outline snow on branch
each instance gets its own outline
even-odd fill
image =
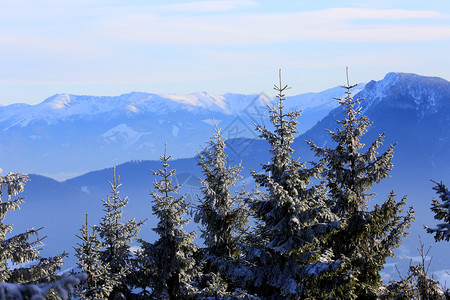
[[[63,275],[63,278],[58,281],[52,283],[32,284],[21,284],[0,282],[0,299],[9,299],[20,300],[24,299],[39,300],[44,300],[46,295],[53,289],[57,294],[60,298],[64,300],[69,299],[69,295],[73,292],[74,288],[87,278],[87,276],[84,272],[79,274],[71,275],[67,274]]]

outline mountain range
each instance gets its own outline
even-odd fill
[[[103,164],[98,170],[61,181],[38,175],[30,175],[31,180],[25,188],[26,201],[20,212],[9,213],[7,221],[14,223],[14,230],[45,226],[46,242],[43,254],[52,255],[64,250],[71,254],[67,266],[74,266],[72,246],[77,242],[75,236],[88,214],[92,224],[97,223],[102,211],[100,198],[106,199],[109,189],[108,180],[112,180],[112,166],[118,160],[107,160],[125,149],[131,133],[123,140],[111,128],[132,128],[136,132],[146,124],[151,124],[153,132],[158,132],[163,147],[163,137],[168,141],[167,151],[177,157],[192,157],[173,160],[171,166],[177,170],[176,182],[183,185],[181,192],[188,194],[189,201],[196,202],[200,186],[198,179],[200,172],[194,150],[190,150],[188,142],[197,142],[195,151],[208,140],[214,127],[209,120],[214,118],[227,136],[226,129],[236,123],[247,126],[243,134],[227,140],[227,149],[230,163],[235,164],[241,162],[244,167],[243,178],[251,188],[252,182],[248,168],[260,170],[260,164],[270,159],[267,143],[256,138],[252,123],[257,122],[256,115],[268,127],[267,112],[261,113],[262,105],[273,100],[268,97],[230,94],[215,96],[204,93],[166,98],[150,94],[137,93],[124,95],[118,98],[57,95],[41,103],[42,107],[50,107],[46,110],[38,106],[15,105],[0,108],[2,138],[7,137],[12,144],[2,143],[2,165],[6,160],[5,153],[14,153],[13,146],[21,146],[20,153],[34,153],[33,142],[21,143],[33,134],[41,136],[31,141],[41,141],[40,156],[45,141],[61,141],[62,137],[78,136],[79,140],[71,142],[79,147],[71,146],[64,155],[54,149],[54,163],[64,170],[66,156],[85,156],[87,160],[104,157],[90,168]],[[408,194],[407,203],[415,208],[416,220],[410,230],[410,234],[396,253],[396,258],[389,261],[384,271],[386,278],[395,277],[394,263],[407,268],[409,262],[418,260],[419,234],[426,246],[433,245],[430,253],[433,257],[432,271],[439,280],[449,280],[450,263],[447,258],[449,244],[444,242],[434,244],[432,237],[423,230],[423,225],[433,226],[436,222],[429,208],[434,194],[431,179],[450,184],[450,82],[443,79],[403,73],[389,73],[382,80],[360,85],[354,91],[363,111],[373,123],[362,140],[369,145],[381,133],[387,133],[382,150],[395,143],[392,177],[383,181],[373,189],[377,193],[370,205],[383,203],[390,191],[394,190],[398,199]],[[311,140],[320,146],[333,145],[326,129],[335,130],[338,121],[344,114],[333,98],[344,95],[344,89],[333,88],[322,93],[303,95],[288,98],[285,105],[290,109],[299,108],[305,111],[299,119],[300,134],[294,141],[295,156],[302,161],[310,161],[315,159],[305,140]],[[139,236],[150,241],[156,237],[152,229],[157,223],[151,215],[151,199],[148,193],[154,179],[150,170],[161,168],[158,160],[141,160],[142,156],[134,156],[134,160],[118,165],[117,172],[121,177],[121,195],[129,197],[130,201],[125,214],[126,218],[148,219]],[[128,149],[136,149],[152,140],[150,136],[140,135]],[[154,103],[171,103],[170,109],[148,103],[141,98],[154,97],[160,100]],[[91,132],[92,145],[86,145],[78,133],[83,130]],[[183,115],[194,125],[188,128],[186,120],[178,126],[178,135],[174,136],[173,126],[184,120]],[[139,101],[132,99],[140,99],[141,106],[135,104],[136,111],[129,113],[127,106]],[[19,110],[43,112],[24,116]],[[154,146],[155,155],[162,154],[161,148]],[[195,230],[197,225],[191,222],[187,230]],[[110,101],[121,105],[103,104],[104,100]],[[57,107],[58,114],[50,113],[53,106]],[[48,173],[60,170],[48,168]],[[96,147],[100,147],[100,153],[95,152]],[[107,152],[116,149],[114,155]],[[13,168],[14,160],[7,168]],[[41,158],[44,165],[48,161]]]
[[[0,168],[7,171],[44,174],[55,179],[65,179],[91,171],[137,159],[157,159],[162,152],[165,144],[174,145],[172,155],[177,158],[193,157],[214,131],[215,123],[221,127],[227,138],[257,138],[253,123],[266,124],[268,120],[266,106],[274,100],[263,93],[252,95],[234,94],[216,95],[204,92],[185,95],[168,94],[162,95],[135,92],[115,97],[82,96],[62,94],[55,95],[36,105],[16,104],[0,107],[0,138],[2,142],[0,149]],[[344,92],[338,87],[318,93],[309,93],[290,97],[289,108],[300,108],[304,110],[303,131],[311,127],[337,105],[332,98],[342,96]]]

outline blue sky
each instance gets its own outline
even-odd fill
[[[4,105],[17,102],[38,103],[56,93],[103,95],[118,95],[133,91],[160,93],[188,93],[200,91],[222,94],[227,92],[246,93],[272,92],[272,86],[277,80],[277,70],[282,67],[286,83],[293,87],[289,94],[296,94],[327,89],[345,82],[345,67],[349,65],[351,82],[364,82],[381,79],[390,71],[410,72],[450,79],[450,4],[446,1],[383,0],[369,1],[298,1],[288,0],[268,1],[246,0],[196,1],[95,0],[0,0],[0,104]]]

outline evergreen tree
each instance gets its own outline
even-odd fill
[[[12,232],[12,226],[3,222],[7,213],[14,210],[18,209],[24,198],[15,196],[24,191],[24,184],[29,180],[26,175],[18,173],[16,174],[11,173],[4,176],[0,176],[0,273],[0,281],[12,283],[47,282],[57,279],[56,272],[63,263],[62,259],[67,256],[65,253],[49,258],[42,258],[38,255],[40,250],[35,247],[42,244],[42,240],[46,237],[39,237],[39,231],[43,228],[37,229],[30,229],[23,233],[9,237],[6,236]],[[38,264],[27,265],[35,260]]]
[[[227,166],[225,150],[225,140],[221,135],[220,130],[216,127],[214,138],[209,141],[209,147],[204,149],[199,155],[199,161],[198,165],[201,167],[203,175],[202,184],[202,191],[203,197],[199,199],[200,202],[196,216],[195,221],[200,222],[204,227],[201,231],[201,236],[204,240],[209,253],[217,257],[226,258],[230,258],[237,255],[239,251],[238,244],[239,238],[239,234],[245,230],[248,220],[248,214],[245,206],[240,200],[240,192],[233,196],[230,188],[234,187],[241,177],[239,174],[242,169],[241,165],[232,167]]]
[[[59,300],[66,300],[71,299],[71,296],[76,286],[80,284],[88,276],[84,273],[72,275],[66,274],[62,276],[62,278],[55,282],[50,283],[30,284],[17,284],[0,282],[0,299],[13,300],[38,300],[51,299],[52,296]]]
[[[302,163],[292,157],[294,151],[291,146],[297,132],[297,121],[300,111],[285,111],[284,103],[287,86],[282,84],[280,70],[280,85],[273,88],[278,92],[277,102],[270,110],[270,120],[274,127],[274,132],[257,124],[257,129],[260,133],[260,137],[268,141],[271,147],[270,151],[272,155],[271,162],[261,166],[267,172],[259,174],[252,170],[252,174],[259,187],[263,189],[262,196],[252,199],[249,203],[255,217],[259,222],[260,226],[257,232],[257,242],[247,250],[247,258],[255,265],[247,275],[254,287],[249,289],[262,296],[266,296],[298,299],[306,296],[311,287],[312,282],[326,270],[335,268],[337,264],[329,259],[327,250],[322,247],[323,242],[332,231],[339,225],[336,217],[327,207],[323,184],[313,184],[312,179],[317,178],[322,167],[318,165],[308,168]]]
[[[183,299],[193,292],[193,288],[191,284],[194,274],[195,261],[193,256],[197,249],[193,241],[195,237],[195,232],[187,233],[183,228],[190,220],[182,218],[188,213],[189,205],[185,202],[186,194],[179,197],[175,196],[181,186],[172,184],[172,178],[175,174],[175,170],[169,170],[169,162],[172,158],[166,155],[166,149],[164,155],[160,157],[163,168],[156,171],[152,171],[154,175],[160,178],[159,180],[155,179],[154,186],[155,190],[150,190],[151,194],[154,199],[152,209],[153,213],[158,217],[159,221],[154,231],[159,234],[159,238],[153,245],[140,240],[142,244],[141,249],[137,254],[138,265],[142,266],[146,268],[147,276],[152,276],[151,280],[147,281],[151,284],[152,292],[152,297],[156,299]],[[142,275],[143,271],[141,268],[140,272]]]
[[[441,300],[447,299],[446,295],[450,296],[448,289],[445,294],[440,286],[440,282],[430,278],[428,274],[432,259],[427,256],[431,248],[431,245],[425,253],[424,249],[424,245],[420,239],[420,245],[418,249],[420,255],[421,261],[418,265],[410,265],[406,279],[399,274],[401,280],[397,281],[392,281],[388,287],[389,293],[386,298],[398,300],[418,299],[429,300]]]
[[[203,290],[203,296],[223,297],[232,295],[233,282],[226,273],[233,271],[234,267],[233,261],[240,255],[239,242],[240,236],[247,228],[249,210],[241,200],[243,192],[233,194],[231,190],[241,178],[239,174],[242,168],[240,164],[233,167],[227,165],[225,150],[226,146],[225,141],[216,125],[214,138],[209,141],[209,145],[199,155],[199,165],[203,172],[202,186],[202,195],[195,218],[195,222],[200,222],[204,227],[200,229],[206,247],[203,280],[206,286]]]
[[[141,244],[140,249],[137,250],[135,258],[132,260],[133,266],[133,272],[132,283],[134,287],[140,290],[139,295],[145,299],[152,299],[152,295],[155,288],[158,280],[159,274],[157,274],[156,260],[155,258],[156,254],[156,250],[154,244],[148,242],[142,239],[137,238],[138,242]]]
[[[372,211],[367,210],[369,200],[375,195],[369,192],[374,183],[379,183],[381,179],[386,178],[393,167],[392,161],[394,145],[390,146],[384,153],[377,157],[378,149],[382,144],[384,139],[384,134],[380,134],[376,140],[364,152],[361,139],[371,124],[367,116],[361,116],[361,107],[358,107],[360,99],[353,100],[351,89],[357,85],[349,85],[347,75],[346,95],[345,99],[337,99],[345,114],[345,119],[336,122],[342,127],[335,132],[329,130],[332,140],[336,143],[336,148],[320,147],[309,141],[310,145],[326,168],[322,173],[329,191],[328,196],[332,211],[339,217],[341,226],[338,233],[334,235],[329,244],[333,251],[334,258],[342,261],[344,266],[339,273],[331,275],[332,296],[351,299],[358,298],[365,299],[376,298],[385,292],[379,272],[383,267],[386,257],[393,257],[393,249],[399,246],[414,217],[412,208],[404,215],[402,215],[405,198],[398,202],[394,198],[393,191],[382,205],[376,205]]]
[[[434,234],[436,242],[444,240],[449,241],[450,239],[450,193],[446,186],[442,182],[438,183],[436,182],[436,186],[433,188],[439,196],[440,200],[433,198],[433,203],[431,209],[435,215],[434,217],[436,220],[443,221],[443,223],[438,224],[436,228],[432,228],[425,226],[428,233]]]
[[[101,277],[105,279],[103,290],[107,290],[113,285],[113,290],[108,297],[112,299],[119,297],[124,297],[129,295],[130,291],[128,287],[127,277],[131,274],[132,269],[131,260],[130,244],[138,234],[140,229],[144,222],[140,221],[130,220],[123,222],[123,211],[128,202],[128,197],[122,199],[119,195],[120,177],[116,177],[116,171],[114,167],[113,182],[109,182],[111,190],[106,200],[102,200],[105,214],[101,219],[99,225],[94,227],[96,232],[98,232],[102,242],[103,249],[100,250],[99,257],[102,265],[107,265],[101,269],[108,272]]]
[[[78,287],[78,295],[84,299],[102,299],[107,298],[118,283],[116,281],[109,279],[110,269],[108,264],[103,264],[100,258],[100,253],[103,244],[99,239],[94,227],[88,225],[88,216],[86,213],[86,223],[80,231],[80,235],[76,235],[82,242],[78,243],[78,247],[74,247],[76,253],[75,255],[78,259],[77,264],[78,268],[84,271],[87,275],[87,279],[84,285]],[[88,229],[91,228],[92,232]]]

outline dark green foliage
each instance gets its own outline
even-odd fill
[[[113,182],[109,182],[111,190],[106,200],[102,200],[105,214],[101,219],[99,225],[95,227],[102,241],[104,247],[100,252],[100,259],[103,264],[108,266],[104,269],[108,271],[104,278],[108,278],[109,284],[114,286],[113,290],[110,295],[110,299],[120,295],[128,295],[130,292],[127,281],[127,276],[131,274],[132,267],[131,260],[130,244],[137,236],[141,226],[145,223],[142,221],[129,220],[123,223],[123,210],[128,202],[128,197],[122,199],[119,195],[119,188],[121,185],[119,182],[120,177],[116,177],[115,169],[114,167]]]
[[[329,242],[334,258],[343,262],[342,267],[339,272],[330,278],[331,295],[351,299],[375,299],[384,294],[384,288],[379,272],[383,267],[386,257],[392,257],[394,248],[399,247],[403,237],[407,235],[405,231],[410,225],[414,218],[412,208],[402,215],[405,198],[398,202],[394,199],[394,193],[390,194],[387,200],[381,206],[377,205],[372,211],[367,211],[368,203],[375,195],[369,192],[373,185],[388,176],[393,167],[392,162],[394,145],[392,145],[382,154],[378,156],[378,148],[383,144],[384,134],[380,134],[377,140],[364,150],[365,145],[361,142],[361,138],[371,124],[366,116],[360,116],[362,109],[359,105],[359,99],[353,100],[351,90],[355,85],[346,84],[346,97],[342,99],[337,99],[345,114],[345,119],[337,121],[341,127],[335,132],[329,130],[332,140],[336,143],[334,148],[320,147],[309,141],[310,145],[325,166],[322,175],[326,181],[330,206],[332,211],[340,217],[340,228]]]
[[[151,190],[151,194],[154,199],[152,208],[154,215],[158,217],[159,221],[154,231],[161,237],[154,244],[150,244],[144,241],[140,240],[142,245],[137,254],[137,260],[136,264],[139,268],[136,272],[148,278],[141,278],[137,285],[142,288],[150,287],[153,290],[151,296],[155,299],[182,299],[193,293],[194,289],[191,285],[194,274],[195,261],[193,256],[198,248],[192,242],[195,237],[195,232],[188,233],[181,228],[188,223],[189,219],[183,219],[189,209],[189,205],[185,201],[186,194],[180,197],[175,196],[181,185],[172,186],[172,178],[175,174],[175,170],[169,170],[169,162],[172,158],[165,153],[161,158],[163,168],[152,173],[161,179],[154,181],[155,190]],[[145,289],[143,294],[147,294]]]
[[[300,115],[299,111],[289,112],[284,111],[285,91],[288,87],[282,85],[280,72],[280,85],[276,87],[278,101],[270,110],[270,121],[275,128],[273,132],[262,126],[257,126],[261,138],[267,140],[271,147],[270,151],[272,155],[271,162],[261,165],[266,172],[259,174],[253,171],[253,176],[261,191],[261,197],[255,197],[248,201],[254,216],[259,223],[258,229],[255,233],[257,241],[247,249],[247,258],[253,265],[246,276],[251,280],[249,290],[260,296],[278,296],[297,299],[305,296],[316,278],[328,270],[336,268],[336,263],[330,260],[327,249],[323,248],[324,242],[339,224],[336,217],[326,205],[327,200],[323,184],[313,184],[313,179],[317,178],[322,168],[320,164],[309,168],[292,157],[294,151],[291,146],[298,131],[296,118]]]
[[[434,234],[436,242],[444,240],[449,241],[450,239],[450,193],[446,186],[441,182],[435,184],[437,185],[433,188],[439,196],[440,200],[433,199],[433,203],[431,209],[434,214],[435,214],[434,219],[444,222],[439,224],[438,224],[436,228],[430,228],[426,225],[427,232]]]
[[[141,249],[137,250],[135,259],[132,260],[133,266],[133,275],[131,281],[134,287],[140,290],[138,295],[146,299],[151,299],[152,293],[156,287],[155,283],[158,277],[157,271],[158,271],[155,264],[156,262],[153,256],[157,253],[155,248],[153,244],[145,241],[141,239],[137,239],[140,244],[140,248]]]
[[[56,271],[58,271],[63,263],[63,258],[68,255],[64,253],[50,258],[40,258],[39,253],[40,249],[35,248],[39,245],[42,245],[42,240],[46,237],[40,237],[39,233],[42,228],[36,229],[32,228],[23,233],[9,237],[6,236],[12,232],[12,226],[3,223],[7,212],[18,209],[20,204],[23,203],[23,197],[12,198],[23,192],[24,185],[28,180],[27,176],[19,173],[15,174],[10,173],[4,176],[0,176],[0,281],[14,283],[45,282],[53,281],[57,279]],[[38,262],[33,265],[26,265],[32,262]]]
[[[88,217],[86,213],[86,223],[80,231],[80,235],[76,235],[82,242],[78,243],[78,247],[74,247],[76,254],[75,254],[78,259],[77,264],[78,268],[84,271],[88,275],[84,285],[79,287],[78,292],[79,296],[85,299],[96,299],[107,298],[117,284],[117,282],[109,278],[110,274],[110,270],[109,265],[102,262],[100,258],[100,252],[104,244],[99,239],[94,227],[88,225]]]
[[[215,256],[224,258],[238,255],[238,239],[240,234],[245,231],[246,225],[248,222],[248,211],[240,199],[241,194],[237,193],[233,196],[231,190],[236,184],[241,176],[239,174],[242,168],[240,165],[233,167],[227,167],[225,148],[225,140],[221,135],[220,130],[216,128],[214,139],[210,140],[208,147],[203,149],[199,156],[199,161],[198,165],[202,168],[203,175],[202,184],[202,196],[199,200],[198,208],[195,221],[200,222],[204,227],[201,232],[209,253]]]
[[[144,224],[143,220],[138,222],[133,219],[125,222],[123,220],[123,211],[128,202],[128,197],[122,199],[119,195],[120,177],[116,177],[116,172],[114,167],[113,181],[109,183],[111,187],[110,195],[108,195],[106,200],[102,200],[105,214],[101,219],[99,225],[92,227],[92,233],[89,233],[89,226],[86,219],[86,223],[81,230],[81,244],[76,248],[78,260],[78,266],[88,274],[88,279],[86,283],[82,297],[86,299],[96,299],[100,298],[117,299],[121,297],[131,297],[131,292],[129,278],[132,274],[132,270],[130,244],[138,234],[140,227]]]
[[[335,132],[329,130],[332,139],[336,144],[335,148],[324,148],[316,146],[312,141],[308,142],[318,157],[322,157],[322,161],[327,167],[323,174],[326,179],[330,197],[333,201],[333,211],[341,217],[347,217],[352,215],[367,208],[367,204],[374,194],[368,193],[374,183],[379,183],[381,179],[386,178],[393,167],[392,162],[394,146],[393,144],[381,156],[377,156],[377,150],[382,145],[384,138],[384,134],[380,134],[377,140],[362,153],[362,150],[365,145],[361,142],[361,137],[367,132],[367,128],[371,125],[367,116],[360,116],[362,108],[355,108],[362,99],[353,99],[351,91],[356,85],[350,86],[349,84],[343,88],[347,89],[347,96],[343,99],[336,99],[342,107],[346,117],[344,120],[337,120],[337,123],[342,126]]]
[[[242,168],[240,165],[232,167],[227,165],[225,150],[225,140],[221,135],[220,130],[216,128],[214,137],[209,142],[208,146],[199,155],[199,165],[203,172],[201,195],[194,220],[203,224],[201,236],[206,247],[205,251],[201,251],[202,268],[198,286],[200,290],[197,295],[213,297],[220,297],[233,296],[236,284],[232,279],[236,260],[240,255],[240,238],[247,228],[249,211],[242,199],[245,191],[233,193],[232,189],[241,178],[239,174]]]
[[[420,245],[418,249],[421,260],[420,264],[414,265],[410,264],[407,277],[402,277],[399,273],[401,281],[392,281],[390,285],[386,287],[389,292],[384,298],[389,298],[397,300],[417,299],[428,300],[442,300],[447,299],[440,286],[440,282],[435,280],[429,276],[429,270],[432,259],[428,256],[431,249],[431,245],[426,252],[424,249],[424,245],[420,238]]]

